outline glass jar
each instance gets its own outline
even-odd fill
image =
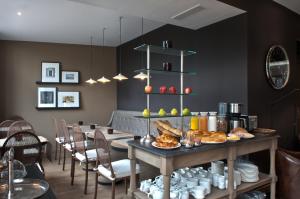
[[[195,115],[191,117],[190,124],[190,129],[193,130],[199,130],[199,120],[197,115]]]
[[[200,112],[199,123],[199,130],[203,131],[207,131],[208,129],[208,115],[207,117],[208,113],[206,112]]]
[[[214,132],[217,131],[217,112],[209,112],[208,123],[208,131],[212,132],[213,130]]]
[[[225,115],[218,115],[217,118],[217,129],[218,131],[222,131],[227,133],[228,131],[228,123],[227,119]]]

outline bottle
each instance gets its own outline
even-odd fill
[[[200,112],[199,123],[199,130],[202,131],[206,131],[209,129],[207,128],[208,122],[208,115],[207,117],[208,113],[206,112]]]
[[[209,112],[208,123],[208,131],[217,131],[217,116],[216,118],[217,112]]]
[[[191,117],[190,124],[190,129],[193,130],[199,130],[199,122],[198,115],[194,115]]]

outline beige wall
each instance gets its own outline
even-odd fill
[[[103,85],[98,84],[93,86],[88,86],[84,81],[89,78],[90,55],[90,47],[82,45],[54,44],[46,43],[25,42],[5,41],[0,41],[0,84],[1,88],[0,107],[0,119],[2,120],[12,115],[21,115],[34,126],[39,135],[42,135],[50,139],[52,143],[54,138],[52,117],[67,119],[65,120],[69,123],[76,122],[80,120],[86,122],[93,122],[101,124],[106,124],[110,117],[112,110],[116,109],[116,81]],[[37,103],[37,88],[40,86],[35,84],[36,81],[41,79],[41,61],[58,61],[62,63],[62,70],[73,70],[80,71],[82,81],[80,85],[55,85],[60,91],[81,91],[81,109],[77,110],[38,110],[35,108]],[[116,73],[116,49],[111,47],[94,47],[94,63],[93,70],[94,78],[98,78],[104,75],[110,78]],[[104,56],[101,55],[100,49],[104,49]],[[51,84],[46,86],[52,87]]]

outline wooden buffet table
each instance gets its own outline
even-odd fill
[[[136,159],[138,159],[160,169],[160,173],[163,175],[164,189],[164,199],[170,199],[170,179],[173,171],[180,168],[194,166],[218,160],[227,159],[228,171],[228,190],[221,190],[213,188],[211,193],[204,198],[209,199],[227,198],[231,199],[236,198],[237,194],[243,193],[252,190],[261,186],[270,184],[271,188],[271,199],[275,199],[275,193],[277,177],[275,171],[275,154],[277,147],[277,143],[278,135],[256,135],[256,137],[251,139],[245,139],[238,142],[229,142],[222,144],[204,144],[200,146],[189,149],[183,147],[173,150],[164,150],[158,149],[149,144],[140,143],[139,141],[129,141],[128,157],[129,157],[131,165],[131,171],[130,186],[128,196],[132,198],[147,198],[147,195],[137,190],[136,185],[136,176],[135,172],[136,163]],[[234,162],[237,156],[240,156],[265,150],[270,150],[270,171],[269,175],[260,173],[260,181],[253,183],[243,183],[234,190],[234,180],[233,176],[234,168]]]

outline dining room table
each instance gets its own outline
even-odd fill
[[[95,126],[95,129],[92,129],[90,125],[81,125],[80,127],[83,133],[85,134],[86,138],[94,139],[95,130],[98,129],[102,132],[108,142],[109,141],[122,139],[129,138],[133,138],[134,136],[134,134],[127,132],[122,131],[113,129],[113,133],[111,135],[108,131],[112,128],[108,127],[106,127],[98,125]]]

